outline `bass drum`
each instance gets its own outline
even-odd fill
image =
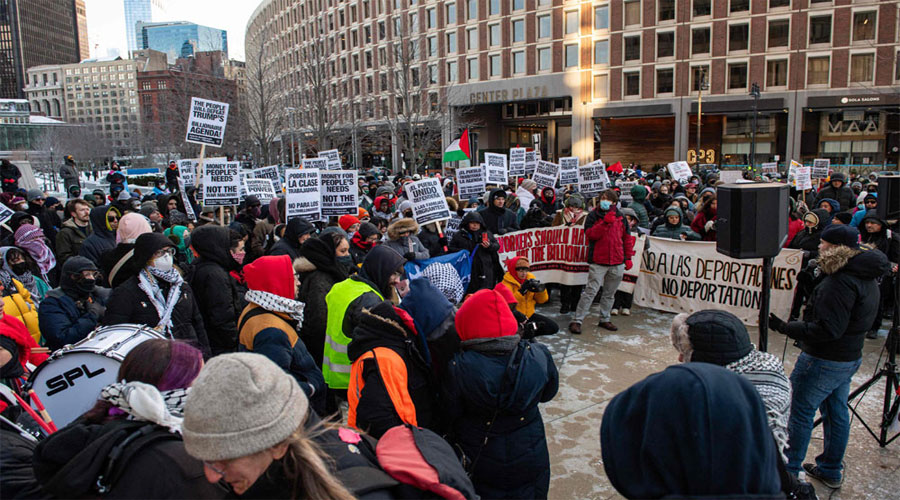
[[[119,324],[96,329],[84,339],[74,344],[68,345],[56,351],[30,375],[29,385],[35,392],[58,428],[65,426],[94,406],[103,388],[117,381],[119,367],[127,354],[136,346],[149,339],[165,339],[162,335],[146,326],[134,324]]]

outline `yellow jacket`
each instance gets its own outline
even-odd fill
[[[26,289],[22,283],[17,280],[13,279],[13,283],[16,289],[15,293],[3,297],[4,307],[4,314],[14,316],[22,321],[35,341],[40,345],[41,337],[38,318],[38,311],[31,297],[31,293]]]
[[[529,291],[523,295],[518,292],[521,285],[508,271],[503,278],[503,284],[509,288],[518,302],[515,308],[527,317],[531,317],[534,313],[536,304],[542,304],[548,301],[549,295],[545,288],[544,292],[536,293]],[[536,278],[532,273],[528,273],[526,280]]]

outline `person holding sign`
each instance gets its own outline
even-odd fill
[[[628,225],[623,214],[616,206],[618,196],[614,190],[608,189],[601,194],[600,201],[595,209],[590,212],[585,222],[585,233],[589,242],[588,251],[589,274],[584,294],[581,296],[569,329],[572,334],[580,334],[582,330],[581,326],[598,291],[603,289],[599,305],[600,320],[597,326],[612,331],[619,330],[609,319],[614,300],[614,295],[624,275],[624,270],[631,269],[635,238],[628,232]]]
[[[415,219],[405,217],[396,220],[388,226],[387,234],[389,239],[384,245],[395,250],[408,261],[421,260],[430,259],[430,252],[423,245],[417,236],[419,226]]]
[[[831,199],[836,200],[842,210],[847,210],[856,205],[856,196],[851,188],[846,185],[846,177],[843,173],[835,172],[830,176],[829,184],[820,190],[817,195],[815,201],[816,207],[825,199]]]
[[[449,244],[450,253],[464,250],[471,255],[472,263],[471,280],[466,291],[467,295],[482,289],[493,288],[499,281],[502,275],[502,270],[499,259],[499,251],[500,245],[494,237],[486,228],[481,213],[472,211],[466,214],[460,223],[459,231],[454,234]]]

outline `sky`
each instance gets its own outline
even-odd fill
[[[152,21],[186,21],[226,30],[228,34],[229,58],[244,60],[244,37],[247,21],[262,0],[167,0],[168,10],[164,18]],[[86,0],[86,6],[88,22],[88,36],[91,46],[91,57],[107,56],[109,49],[119,49],[120,55],[127,58],[127,48],[124,15],[124,0]]]

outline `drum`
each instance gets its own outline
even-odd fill
[[[103,388],[117,381],[119,367],[127,354],[135,347],[146,340],[165,337],[146,326],[134,324],[119,324],[96,329],[84,339],[74,344],[68,345],[52,353],[48,360],[37,367],[29,379],[29,385],[35,392],[58,428],[62,428],[94,406]]]

